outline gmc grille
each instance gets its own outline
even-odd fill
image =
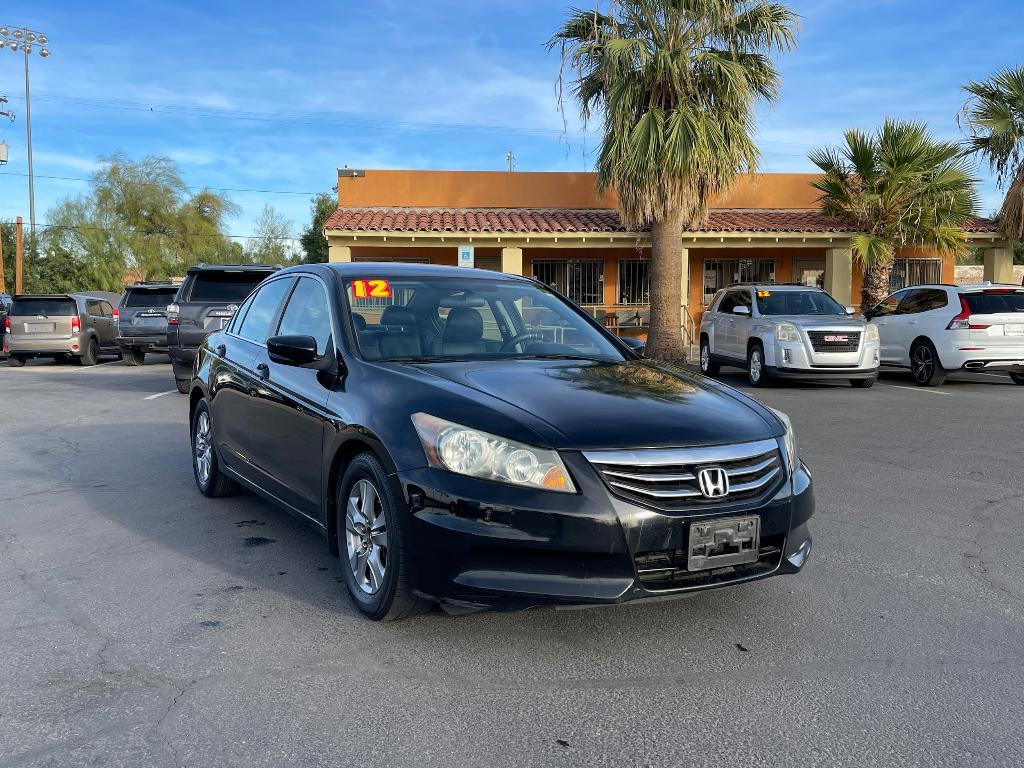
[[[599,472],[612,494],[624,499],[667,511],[706,511],[760,498],[776,487],[785,475],[783,462],[778,444],[774,439],[733,445],[675,449],[646,449],[627,451],[588,451],[583,454]],[[719,468],[725,471],[729,482],[729,492],[725,497],[709,498],[701,491],[698,476],[704,468]]]
[[[807,332],[814,351],[820,353],[833,353],[856,352],[859,348],[861,331],[825,331],[811,330]]]

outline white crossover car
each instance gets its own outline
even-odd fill
[[[879,331],[882,364],[910,368],[916,383],[923,386],[939,386],[950,371],[1006,371],[1015,383],[1024,385],[1024,287],[987,283],[978,285],[929,285],[913,286],[896,292],[864,314]]]
[[[719,292],[702,318],[700,337],[700,369],[706,375],[716,375],[723,364],[746,368],[752,386],[765,386],[775,379],[788,378],[810,380],[848,380],[854,387],[871,387],[877,378],[879,365],[878,329],[853,316],[853,309],[843,307],[823,290],[802,285],[768,284],[734,285]]]

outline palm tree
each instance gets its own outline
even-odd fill
[[[989,162],[1001,188],[1010,183],[999,215],[1000,229],[1009,240],[1024,241],[1024,66],[1014,69],[1004,69],[982,82],[970,82],[963,88],[971,95],[963,111],[972,135],[969,144],[970,151],[982,154]]]
[[[666,360],[685,360],[681,329],[681,234],[706,220],[709,199],[728,189],[740,173],[755,169],[759,155],[752,136],[755,127],[754,110],[758,100],[777,101],[780,77],[768,56],[794,47],[797,16],[784,5],[763,0],[611,0],[607,12],[575,9],[547,45],[561,48],[563,59],[560,89],[566,67],[577,75],[571,86],[584,122],[600,112],[604,134],[597,162],[598,188],[617,190],[621,218],[626,228],[651,231],[651,322],[647,345],[649,355]]]
[[[853,254],[863,267],[861,307],[875,307],[889,292],[889,275],[897,248],[913,246],[931,247],[942,253],[959,252],[965,248],[965,227],[975,217],[979,203],[974,180],[958,143],[932,139],[923,123],[886,120],[881,129],[871,134],[852,129],[845,132],[845,147],[815,150],[809,158],[824,174],[812,184],[821,193],[819,200],[822,213],[847,221],[857,233],[851,240]]]

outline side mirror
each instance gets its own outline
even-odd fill
[[[849,315],[853,315],[857,312],[853,306],[847,306],[846,308],[845,306],[846,313]]]
[[[618,336],[619,340],[628,347],[635,353],[641,356],[645,356],[645,352],[646,342],[638,338],[630,336]]]
[[[318,361],[317,342],[312,336],[292,335],[279,335],[267,340],[268,355],[272,362],[290,366],[301,367],[307,366]]]
[[[750,316],[751,312],[750,308],[745,306],[736,306],[733,310],[733,314],[743,316]]]

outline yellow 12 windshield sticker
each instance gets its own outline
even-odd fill
[[[354,297],[358,299],[373,298],[392,298],[392,293],[389,281],[382,279],[374,279],[370,280],[354,280],[351,285]]]

